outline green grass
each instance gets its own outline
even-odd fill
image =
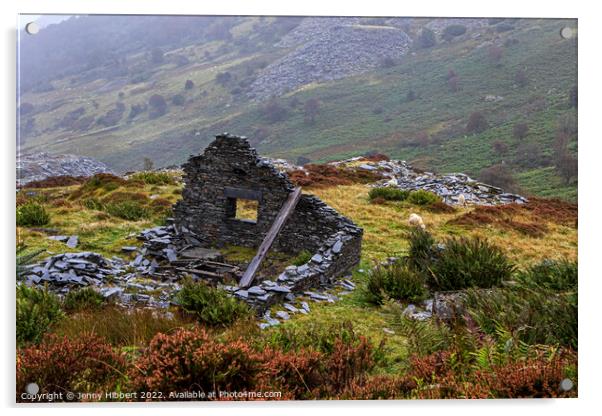
[[[554,167],[545,167],[525,172],[522,172],[517,175],[518,184],[524,189],[526,193],[549,198],[556,197],[573,201],[577,201],[578,191],[576,184],[566,185],[557,175]]]
[[[423,217],[428,230],[433,233],[438,242],[455,235],[487,237],[502,249],[522,271],[546,258],[566,257],[571,261],[576,260],[577,230],[573,227],[548,224],[550,231],[543,239],[533,239],[520,234],[503,232],[484,226],[469,230],[460,230],[446,225],[449,220],[465,213],[472,208],[460,208],[454,213],[429,213],[425,207],[410,204],[406,201],[393,201],[386,204],[371,204],[368,197],[370,186],[358,184],[310,190],[328,204],[363,227],[362,262],[351,278],[358,288],[333,303],[310,302],[311,311],[308,315],[292,314],[291,319],[279,325],[302,333],[337,322],[351,321],[357,334],[369,337],[376,348],[384,339],[383,356],[375,370],[375,374],[400,374],[407,369],[409,356],[418,348],[428,350],[435,347],[437,333],[429,324],[410,326],[391,315],[388,301],[383,308],[368,304],[361,290],[368,282],[368,272],[375,262],[391,255],[407,255],[409,246],[408,232],[412,229],[406,222],[410,213],[415,212]],[[96,251],[108,257],[116,255],[122,257],[121,246],[140,244],[134,237],[140,230],[151,227],[158,218],[154,216],[148,220],[130,221],[110,216],[105,212],[82,206],[79,200],[67,198],[70,193],[76,192],[77,186],[40,190],[52,219],[48,226],[65,235],[78,234],[81,242],[74,250],[67,248],[64,243],[51,240],[42,232],[19,227],[19,240],[27,244],[29,253],[44,248],[53,253],[76,251]],[[93,330],[121,346],[136,348],[145,344],[155,333],[168,331],[184,323],[163,320],[155,322],[143,315],[118,315],[110,306],[94,313],[86,307],[84,312],[72,314],[57,324],[56,333],[80,334],[83,328]],[[173,191],[181,189],[181,185],[143,185],[128,195],[128,184],[122,184],[118,188],[103,194],[101,199],[156,194],[173,202],[181,197]],[[246,263],[255,255],[256,249],[232,246],[220,249],[227,262]],[[226,332],[235,339],[240,335],[256,336],[259,329],[254,321],[246,324],[237,321],[233,326],[212,328],[218,333]],[[221,321],[220,300],[203,294],[192,294],[193,306],[211,304],[208,320],[216,323]],[[281,257],[280,253],[270,252],[266,263],[273,263],[279,271],[268,274],[275,277],[286,265],[292,264],[295,256]],[[74,304],[84,304],[91,298],[93,305],[95,296],[74,295]],[[98,317],[108,313],[119,324],[117,329],[108,319],[98,323]],[[404,310],[410,298],[394,304],[396,309]],[[39,328],[37,321],[32,321],[31,329]],[[268,338],[270,331],[278,331],[279,327],[265,330]],[[274,305],[273,311],[282,309],[282,305]]]

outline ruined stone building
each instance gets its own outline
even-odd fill
[[[203,154],[192,156],[183,167],[185,174],[185,186],[181,200],[175,207],[175,223],[181,233],[187,234],[206,247],[218,247],[228,244],[256,248],[260,245],[290,193],[295,189],[286,174],[279,172],[267,161],[260,158],[244,137],[221,134],[206,148]],[[293,254],[306,250],[313,254],[312,259],[306,264],[295,269],[289,268],[277,281],[290,290],[300,289],[331,280],[348,272],[359,263],[363,230],[313,195],[303,194],[293,212],[276,238],[272,249]],[[238,218],[237,213],[243,204],[248,209],[257,210],[250,218]]]

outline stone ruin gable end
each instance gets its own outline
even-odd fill
[[[175,206],[175,218],[178,228],[191,230],[203,244],[209,246],[219,246],[227,244],[256,248],[260,245],[285,201],[294,188],[286,175],[276,170],[270,163],[260,159],[245,137],[232,136],[226,133],[219,136],[207,147],[202,155],[193,156],[183,165],[185,185],[181,200]],[[330,275],[346,272],[359,262],[363,230],[313,195],[303,194],[295,210],[275,241],[273,248],[279,251],[295,254],[306,249],[312,253],[326,253],[336,245],[333,262],[325,265]],[[258,200],[257,222],[235,219],[232,197]]]
[[[248,247],[258,247],[274,220],[283,202],[294,187],[286,177],[278,172],[271,166],[262,162],[246,139],[224,134],[217,136],[215,141],[210,144],[202,155],[191,157],[183,167],[185,174],[185,185],[181,201],[176,205],[175,212],[176,224],[184,226],[193,232],[207,245],[233,244]],[[235,205],[232,200],[236,196],[258,200],[257,223],[235,219]]]

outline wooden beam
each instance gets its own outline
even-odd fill
[[[301,187],[297,187],[289,195],[279,212],[269,231],[266,235],[255,256],[252,260],[239,283],[239,287],[246,288],[250,286],[253,281],[255,274],[270,248],[279,232],[280,232],[286,221],[294,210],[301,196]]]
[[[220,274],[202,270],[176,267],[175,270],[179,271],[184,272],[206,276],[215,278],[219,278],[223,276]]]

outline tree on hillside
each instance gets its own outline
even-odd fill
[[[226,71],[225,72],[221,72],[217,74],[215,79],[217,83],[223,86],[227,85],[231,80],[232,79],[232,75],[230,72]]]
[[[452,40],[454,38],[458,36],[460,36],[466,33],[467,29],[466,27],[462,25],[455,24],[453,25],[447,26],[443,31],[442,36],[441,34],[442,39],[443,39],[448,42]]]
[[[466,127],[466,133],[471,134],[477,134],[482,132],[488,129],[489,125],[483,113],[477,111],[470,114]]]
[[[456,72],[452,69],[448,69],[448,71],[445,77],[448,87],[451,92],[455,92],[458,91],[459,87],[459,81],[460,81],[459,77]]]
[[[97,124],[107,127],[116,125],[121,119],[125,111],[125,105],[121,102],[117,102],[114,108],[110,110],[102,116],[97,119]]]
[[[509,149],[507,144],[499,140],[492,143],[492,148],[496,154],[501,156],[507,154]]]
[[[411,89],[407,92],[406,97],[406,101],[410,102],[415,100],[417,97],[417,96],[416,92],[412,89]]]
[[[316,98],[311,98],[305,102],[304,109],[304,119],[305,123],[310,124],[315,124],[315,118],[318,113],[319,109],[319,100]]]
[[[566,115],[559,120],[556,137],[554,145],[554,159],[557,170],[567,185],[572,179],[577,177],[578,163],[577,159],[569,150],[569,144],[574,136],[575,137],[577,133],[576,119],[571,115]]]
[[[395,61],[392,57],[388,56],[387,56],[380,60],[380,66],[383,68],[389,68],[395,66],[396,62]]]
[[[185,97],[181,94],[177,94],[172,97],[172,102],[174,105],[181,106],[185,104]]]
[[[575,114],[570,113],[560,117],[558,121],[557,132],[561,132],[566,134],[570,136],[576,136],[578,128],[577,127],[577,120]]]
[[[447,73],[446,76],[446,80],[448,80],[452,78],[457,77],[457,73],[452,69],[450,68]]]
[[[186,89],[184,90],[189,90],[193,89],[194,85],[194,82],[191,80],[186,80],[184,88]]]
[[[555,163],[558,164],[561,159],[564,158],[568,151],[568,145],[570,141],[570,135],[563,131],[557,131],[555,141],[553,146]]]
[[[160,64],[164,62],[164,52],[159,48],[153,48],[150,55],[151,57],[151,62],[155,64]]]
[[[149,118],[153,119],[163,116],[167,111],[167,103],[164,98],[164,97],[158,94],[153,94],[149,99]]]
[[[479,175],[478,178],[481,182],[501,188],[507,192],[518,192],[518,187],[512,174],[506,166],[502,164],[498,164],[482,170]]]
[[[436,45],[436,38],[435,33],[431,30],[425,27],[423,28],[422,28],[421,32],[418,38],[418,45],[422,48],[426,49],[432,47]]]
[[[144,104],[132,104],[130,110],[130,112],[127,119],[131,120],[137,116],[138,115],[146,111],[148,107]]]
[[[429,134],[425,131],[421,131],[417,133],[416,134],[415,139],[414,141],[417,146],[424,147],[428,146],[430,143],[430,138]]]
[[[528,83],[528,79],[525,70],[521,68],[516,71],[514,79],[517,85],[522,88],[526,86]]]
[[[149,171],[153,170],[154,166],[154,163],[151,158],[145,157],[143,161],[143,170],[148,171]]]
[[[500,65],[501,60],[503,56],[503,49],[497,45],[493,45],[488,48],[488,57],[491,63],[492,63],[497,66]]]
[[[526,137],[529,131],[529,128],[527,123],[516,123],[513,128],[513,137],[517,139],[522,139]]]
[[[521,143],[516,149],[516,156],[514,160],[515,164],[524,168],[535,168],[548,165],[548,160],[542,151],[541,146],[535,143]]]
[[[567,153],[562,158],[557,161],[557,168],[559,173],[564,180],[565,184],[569,184],[573,178],[577,178],[578,174],[578,161],[576,157]]]
[[[273,123],[279,122],[284,120],[288,115],[288,112],[286,108],[279,104],[279,103],[275,97],[273,97],[262,107],[262,111],[264,118],[266,118],[268,122]]]
[[[294,109],[295,108],[297,108],[301,103],[300,99],[296,96],[294,96],[289,102],[289,106]]]
[[[448,87],[451,92],[456,92],[459,90],[459,86],[460,82],[459,78],[457,75],[450,78],[448,78],[447,85],[448,83]]]

